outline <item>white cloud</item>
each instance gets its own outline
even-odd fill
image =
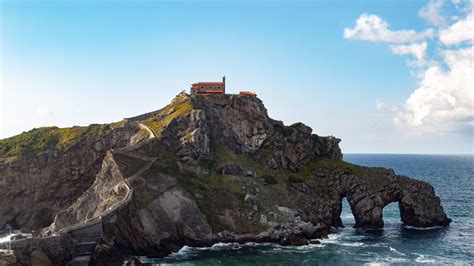
[[[419,80],[417,87],[404,103],[388,104],[380,100],[376,100],[376,107],[378,111],[388,111],[394,114],[393,120],[394,124],[404,129],[404,132],[421,134],[428,133],[458,132],[466,128],[470,129],[474,128],[474,45],[474,14],[473,10],[474,0],[468,3],[456,5],[457,17],[453,24],[448,26],[440,26],[437,31],[440,43],[426,38],[435,32],[431,29],[421,32],[410,30],[391,31],[387,22],[377,16],[364,14],[359,17],[354,28],[346,28],[343,37],[371,41],[380,41],[387,42],[392,53],[398,55],[411,55],[414,59],[408,62],[408,66],[414,67],[415,75]],[[420,10],[418,14],[436,25],[447,22],[442,17],[438,17],[441,13],[442,2],[434,0]],[[435,56],[430,56],[428,52],[428,41],[434,48]]]
[[[397,112],[399,110],[398,106],[393,105],[385,103],[382,101],[378,99],[376,101],[376,109],[379,111],[384,111]]]
[[[421,67],[425,65],[425,55],[427,47],[427,43],[425,42],[421,42],[423,43],[414,43],[407,45],[391,45],[389,46],[392,52],[393,53],[399,55],[411,55],[415,57],[415,60],[409,62],[410,65],[415,66]]]
[[[431,0],[430,2],[419,11],[418,15],[423,18],[427,21],[434,25],[441,25],[445,23],[445,19],[441,14],[441,9],[443,5],[443,1],[441,0]]]
[[[408,43],[423,40],[434,35],[434,31],[432,29],[428,29],[422,32],[418,32],[412,29],[397,30],[395,31],[389,29],[390,24],[379,17],[379,16],[371,14],[362,14],[356,21],[356,26],[353,28],[344,28],[344,38],[351,39],[356,39],[376,42],[377,41],[391,43]]]
[[[447,66],[446,71],[439,65],[430,67],[425,71],[419,86],[410,96],[406,102],[400,106],[397,114],[394,120],[395,124],[402,126],[415,127],[422,132],[432,132],[455,131],[474,126],[474,103],[473,90],[474,78],[473,80],[474,67],[473,63],[474,57],[474,47],[469,47],[456,50],[447,50],[440,52],[444,62]]]
[[[423,42],[421,43],[415,43],[408,45],[391,45],[390,47],[391,51],[395,54],[402,55],[410,54],[417,58],[419,60],[425,59],[424,58],[427,46],[427,42]]]
[[[439,38],[442,43],[446,45],[452,45],[461,43],[466,41],[470,42],[474,42],[474,12],[471,10],[467,17],[456,22],[449,27],[441,30],[439,34]]]

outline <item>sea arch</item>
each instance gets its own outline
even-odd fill
[[[381,169],[378,175],[374,176],[358,176],[350,175],[341,177],[340,206],[342,210],[342,199],[346,197],[355,220],[354,228],[361,228],[378,229],[384,227],[383,214],[383,210],[389,203],[398,202],[401,221],[406,225],[418,227],[447,226],[451,221],[444,212],[439,199],[435,194],[433,187],[429,184],[423,181],[413,179],[403,176],[395,175],[393,171],[389,169]],[[340,217],[338,222],[342,225]]]

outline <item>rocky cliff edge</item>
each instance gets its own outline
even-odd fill
[[[397,175],[390,169],[361,167],[343,161],[338,139],[331,136],[323,137],[312,133],[312,129],[301,123],[285,126],[282,122],[270,119],[263,104],[256,96],[240,95],[188,95],[182,92],[166,107],[158,111],[127,119],[113,125],[106,125],[102,135],[84,133],[61,146],[19,154],[0,157],[0,193],[0,200],[7,203],[0,206],[0,227],[7,222],[20,228],[39,229],[44,237],[75,238],[78,231],[94,226],[97,238],[89,259],[91,263],[122,262],[126,257],[143,255],[161,257],[178,250],[184,245],[207,246],[217,242],[275,242],[284,245],[300,245],[326,236],[331,227],[343,226],[340,217],[343,197],[347,198],[358,227],[375,229],[383,227],[383,207],[392,202],[399,202],[401,220],[404,224],[418,227],[447,226],[451,221],[444,212],[432,186],[425,182]],[[70,252],[54,262],[61,263],[74,258],[74,247]],[[16,257],[25,259],[29,249],[23,247]]]

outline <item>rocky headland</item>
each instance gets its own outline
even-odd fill
[[[304,245],[327,236],[331,228],[343,226],[340,216],[343,198],[347,198],[356,222],[355,227],[374,229],[383,228],[383,207],[392,202],[399,202],[401,221],[407,225],[419,227],[446,226],[452,221],[446,216],[432,186],[425,182],[396,174],[392,169],[362,167],[343,161],[338,138],[313,134],[311,128],[301,123],[286,126],[280,121],[270,119],[261,100],[252,95],[188,95],[182,92],[167,106],[160,110],[111,124],[68,128],[40,128],[0,141],[0,229],[7,224],[24,231],[34,231],[35,238],[12,241],[16,263],[28,265],[33,263],[77,265],[119,263],[136,256],[163,257],[185,246],[209,246],[218,242],[271,242],[286,245]]]

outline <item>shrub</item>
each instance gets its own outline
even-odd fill
[[[295,123],[289,126],[289,127],[293,128],[297,128],[301,126],[303,123],[299,122],[298,122],[296,123]]]
[[[212,160],[202,159],[199,162],[199,164],[202,168],[207,169],[211,169],[214,162]]]
[[[288,182],[293,183],[301,183],[304,181],[301,178],[293,175],[289,175],[291,176],[288,176]]]
[[[268,184],[277,184],[277,181],[275,177],[271,175],[265,175],[261,176],[261,177],[267,185]]]

